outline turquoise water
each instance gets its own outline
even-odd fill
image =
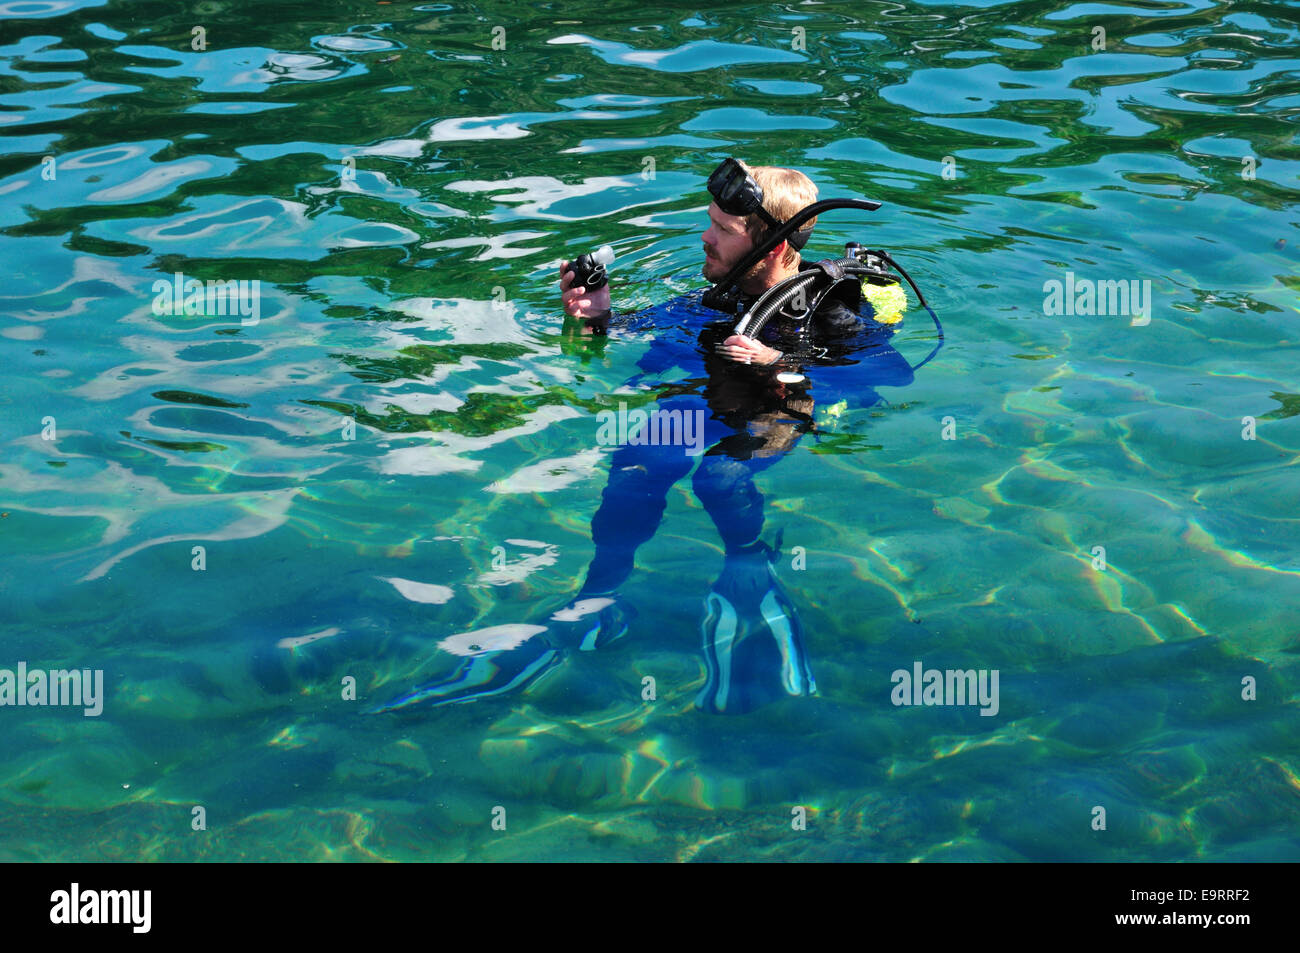
[[[1296,714],[1300,413],[1296,365],[1300,80],[1295,6],[1275,3],[721,4],[716,10],[637,4],[243,4],[18,0],[0,5],[0,242],[2,667],[103,669],[105,710],[0,707],[0,856],[6,859],[247,860],[1223,860],[1300,859],[1300,736]],[[781,579],[803,618],[820,694],[731,719],[699,713],[701,599],[722,564],[717,532],[683,480],[624,594],[641,612],[624,641],[573,657],[525,695],[397,716],[361,712],[454,667],[437,643],[455,633],[532,620],[567,600],[584,575],[610,450],[596,444],[597,411],[614,405],[646,341],[616,334],[598,348],[560,334],[554,264],[606,241],[616,247],[615,306],[641,308],[698,287],[705,176],[726,154],[807,171],[826,197],[871,196],[883,209],[825,215],[808,253],[823,258],[854,238],[896,254],[942,318],[949,341],[937,359],[874,407],[851,407],[761,477],[769,531],[785,531]],[[891,673],[915,664],[1000,672],[1000,711],[891,704]],[[258,318],[156,312],[154,281],[174,276],[259,282]],[[1047,314],[1045,285],[1085,279],[1150,282],[1150,323],[1124,314]],[[930,318],[914,307],[893,343],[915,363],[935,341]]]

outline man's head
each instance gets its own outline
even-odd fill
[[[718,281],[762,240],[769,227],[757,213],[741,216],[726,214],[713,202],[709,207],[710,225],[702,237],[706,259],[702,270],[705,279]],[[817,199],[817,188],[804,174],[794,170],[768,166],[752,167],[739,163],[763,190],[763,208],[778,221],[787,221]],[[797,270],[800,254],[787,242],[783,242],[756,264],[741,282],[742,287],[755,291],[767,287]],[[815,217],[803,227],[810,229],[816,221]]]

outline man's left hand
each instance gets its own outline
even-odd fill
[[[748,364],[764,365],[773,363],[781,356],[781,352],[744,335],[732,335],[723,342],[719,350],[720,354],[729,359]]]

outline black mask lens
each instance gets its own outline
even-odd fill
[[[741,216],[751,214],[761,207],[762,190],[734,158],[727,158],[711,175],[708,182],[708,189],[721,210],[727,214]]]

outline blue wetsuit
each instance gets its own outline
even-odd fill
[[[861,304],[859,313],[842,299],[828,299],[804,325],[778,315],[762,328],[758,340],[785,353],[775,365],[753,366],[730,361],[714,351],[732,332],[738,318],[703,308],[699,291],[644,311],[611,319],[609,334],[653,334],[650,346],[637,365],[641,372],[628,383],[654,386],[662,395],[655,406],[661,412],[699,413],[704,421],[703,444],[708,447],[693,478],[693,491],[710,514],[729,552],[757,541],[763,526],[763,498],[752,479],[793,447],[801,434],[812,428],[815,404],[832,405],[846,399],[856,406],[871,406],[881,400],[874,386],[905,386],[912,381],[912,368],[888,342],[894,327],[875,322],[869,302]],[[591,528],[596,550],[581,595],[615,591],[631,572],[636,548],[653,537],[664,512],[668,490],[693,467],[695,460],[682,445],[623,445],[612,455],[609,479]],[[807,375],[799,384],[784,384],[775,379],[782,370]]]
[[[771,573],[768,548],[758,540],[763,527],[763,498],[752,479],[793,447],[802,433],[812,429],[815,404],[870,406],[882,400],[873,387],[908,385],[913,369],[888,342],[895,328],[874,321],[870,306],[849,298],[824,301],[804,327],[784,316],[774,317],[762,330],[758,340],[785,353],[774,365],[749,366],[720,357],[714,349],[732,334],[737,318],[704,308],[696,292],[651,309],[610,319],[606,331],[622,337],[648,335],[650,342],[629,385],[649,386],[658,392],[654,413],[703,423],[692,441],[625,443],[612,454],[609,478],[591,527],[595,554],[569,620],[557,613],[545,621],[545,630],[512,649],[477,653],[444,679],[415,688],[374,711],[463,702],[519,690],[556,664],[567,650],[597,648],[627,632],[627,611],[614,593],[632,572],[636,549],[654,535],[662,518],[669,489],[696,465],[691,451],[706,447],[693,478],[693,490],[710,514],[726,546],[726,565],[707,596],[702,650],[708,674],[696,704],[705,711],[728,714],[749,711],[782,696],[806,696],[816,692],[797,615]],[[806,375],[794,384],[776,380],[782,371]]]

